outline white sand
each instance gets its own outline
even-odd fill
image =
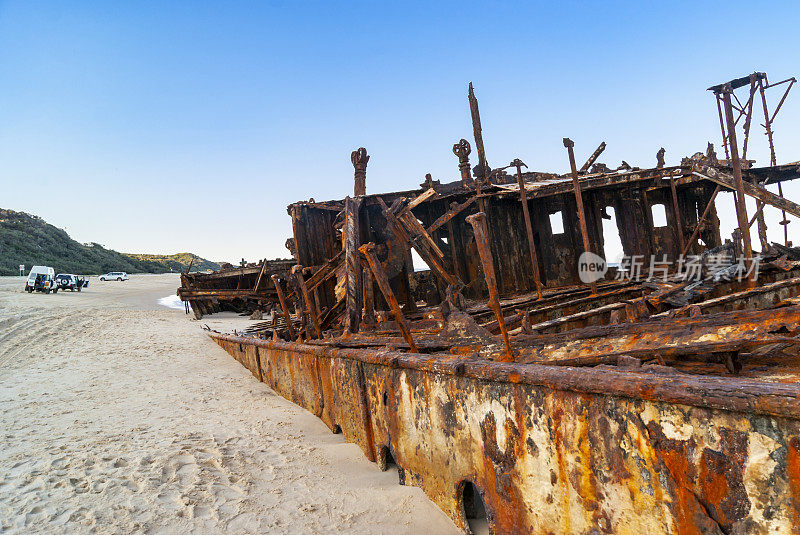
[[[93,277],[87,292],[50,295],[25,293],[23,277],[0,277],[0,532],[5,533],[422,533],[458,533],[452,522],[417,489],[398,485],[396,471],[380,472],[355,446],[334,435],[314,416],[275,394],[202,333],[198,325],[230,321],[212,316],[196,322],[180,311],[157,305],[158,299],[173,294],[179,282],[176,275],[133,276],[130,281],[101,283]]]

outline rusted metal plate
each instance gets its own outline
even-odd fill
[[[234,337],[212,333],[212,337],[239,361],[248,362],[246,345],[258,346],[263,379],[279,393],[322,418],[329,427],[360,446],[368,459],[384,464],[388,452],[399,467],[402,483],[418,486],[462,528],[467,529],[461,494],[466,480],[473,484],[484,498],[492,533],[796,533],[800,514],[800,385],[776,385],[754,380],[686,376],[668,377],[596,369],[578,370],[397,353],[378,350],[345,350]]]

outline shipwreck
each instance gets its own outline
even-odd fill
[[[669,167],[661,148],[650,168],[599,163],[605,142],[579,167],[571,140],[563,139],[567,174],[530,171],[519,158],[502,167],[490,167],[484,150],[478,104],[470,83],[469,98],[477,163],[471,164],[472,145],[464,138],[453,146],[459,179],[446,184],[427,176],[419,188],[394,193],[366,194],[368,154],[364,147],[353,152],[355,191],[343,200],[295,202],[288,207],[294,235],[286,242],[293,259],[257,262],[206,274],[184,274],[178,293],[198,318],[222,309],[265,314],[245,332],[207,334],[276,392],[313,413],[382,468],[396,466],[401,484],[418,486],[467,534],[482,520],[491,533],[800,533],[800,251],[788,241],[788,214],[800,218],[800,206],[783,196],[782,183],[800,177],[800,162],[777,165],[772,126],[795,78],[772,84],[762,72],[710,87],[718,107],[724,157],[712,146]],[[766,167],[746,159],[752,121],[761,112],[771,160]],[[626,261],[614,266],[604,260],[609,231],[617,231]],[[735,210],[738,225],[732,236],[721,236],[718,210]],[[767,242],[768,215],[781,214],[784,243]],[[756,213],[747,213],[746,197],[756,199]],[[422,272],[415,265],[411,250],[427,265]],[[768,104],[773,92],[780,97],[773,110]]]

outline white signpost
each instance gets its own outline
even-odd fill
[[[26,265],[23,264],[19,265],[20,275],[20,276],[24,276],[25,266]]]

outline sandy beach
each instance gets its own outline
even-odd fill
[[[332,434],[317,418],[273,393],[201,332],[200,324],[247,323],[247,318],[209,316],[198,322],[178,310],[159,305],[158,299],[176,293],[178,275],[140,275],[126,282],[100,282],[93,276],[88,289],[80,293],[26,294],[22,277],[0,277],[0,533],[416,533],[439,534],[459,533],[449,519],[418,489],[398,485],[396,471],[380,472],[355,446]]]

